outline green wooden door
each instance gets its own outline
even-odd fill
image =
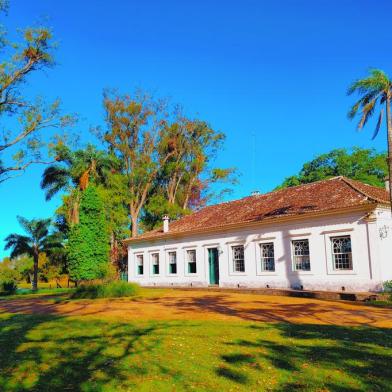
[[[208,249],[209,263],[209,278],[210,284],[219,284],[219,263],[218,250],[215,248],[210,248],[212,249]]]

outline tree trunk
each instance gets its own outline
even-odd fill
[[[387,158],[389,174],[389,191],[390,195],[391,211],[392,213],[392,124],[391,105],[392,91],[390,91],[388,95],[386,100],[387,128],[388,151],[388,158]]]
[[[182,208],[185,209],[189,208],[188,207],[189,200],[192,192],[192,190],[196,177],[194,177],[189,180],[189,183],[185,193],[185,200],[184,200]]]
[[[33,259],[34,259],[33,268],[33,274],[32,289],[33,291],[37,291],[38,287],[38,264],[39,256],[38,252],[34,252]]]
[[[135,214],[131,214],[132,233],[132,238],[134,238],[138,236],[138,219],[136,212]]]

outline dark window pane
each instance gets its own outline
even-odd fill
[[[196,273],[196,262],[191,262],[189,263],[188,264],[188,273]]]
[[[177,272],[177,265],[172,263],[171,265],[170,263],[170,273],[172,274],[176,274]]]

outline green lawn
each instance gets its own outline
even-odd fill
[[[54,296],[58,295],[60,296],[69,298],[68,294],[72,293],[75,290],[72,288],[41,288],[36,292],[30,289],[19,289],[13,294],[5,294],[0,292],[0,300],[8,300],[20,298],[32,298],[42,296]]]
[[[134,391],[162,391],[203,390],[246,391],[265,390],[288,391],[392,391],[392,334],[390,329],[314,325],[271,324],[240,322],[208,322],[200,321],[140,322],[126,323],[94,318],[2,314],[0,318],[0,391]]]

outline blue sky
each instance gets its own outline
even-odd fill
[[[150,90],[161,96],[170,96],[174,102],[181,103],[188,114],[197,115],[228,136],[216,165],[237,167],[241,175],[239,184],[229,198],[245,197],[255,188],[263,192],[271,190],[287,176],[298,172],[304,162],[332,148],[358,146],[385,150],[385,129],[376,141],[371,141],[371,129],[357,134],[354,123],[347,120],[346,114],[352,98],[344,96],[347,86],[353,79],[363,76],[369,67],[377,67],[391,73],[391,43],[390,20],[392,3],[386,0],[373,3],[368,0],[304,1],[212,1],[141,1],[121,0],[51,1],[11,0],[9,15],[2,20],[10,31],[44,20],[52,28],[59,45],[56,55],[56,67],[31,79],[28,91],[51,98],[62,97],[64,111],[79,113],[81,120],[74,130],[86,140],[92,139],[88,132],[90,126],[102,124],[103,113],[101,101],[103,87],[115,87],[126,93],[138,87]],[[51,216],[59,202],[58,198],[48,203],[39,187],[43,167],[36,167],[19,178],[0,185],[1,222],[0,227],[0,256],[4,256],[2,241],[7,234],[19,230],[16,214],[30,218]]]

